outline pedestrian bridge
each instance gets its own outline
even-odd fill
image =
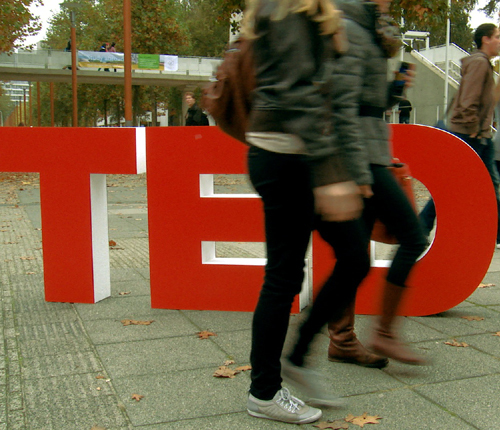
[[[22,51],[11,54],[0,54],[0,81],[62,82],[71,83],[72,75],[71,68],[71,52],[65,52],[50,50],[36,50],[32,51]],[[137,69],[132,69],[132,85],[147,85],[173,87],[184,86],[196,87],[209,81],[222,59],[217,58],[194,57],[178,57],[177,71]],[[108,72],[94,68],[79,67],[77,73],[78,83],[97,84],[122,85],[124,81],[124,73],[123,68],[116,68],[116,72],[111,64]]]

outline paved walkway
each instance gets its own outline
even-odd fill
[[[110,176],[108,182],[110,238],[118,244],[111,252],[112,297],[94,305],[44,302],[38,182],[36,175],[0,176],[0,380],[0,429],[34,429],[79,430],[104,429],[184,430],[283,429],[291,426],[247,416],[245,403],[250,374],[242,372],[232,379],[218,379],[211,375],[227,360],[234,360],[232,368],[248,364],[251,313],[151,309],[149,292],[146,193],[144,176]],[[327,336],[321,335],[313,349],[313,360],[325,375],[325,385],[348,398],[347,408],[326,410],[322,421],[342,419],[349,414],[360,415],[364,413],[381,416],[380,424],[365,425],[375,430],[466,429],[500,429],[500,337],[492,335],[500,330],[500,249],[495,255],[484,282],[497,285],[479,289],[466,301],[450,311],[434,316],[405,319],[405,334],[414,347],[434,361],[434,366],[417,368],[392,362],[385,370],[365,369],[352,365],[331,363],[326,360]],[[365,340],[370,318],[361,316],[357,320],[357,330]],[[149,325],[122,325],[124,319],[155,321]],[[204,330],[215,332],[217,336],[199,340],[195,333]],[[469,347],[452,347],[444,343],[453,339],[468,343]],[[464,316],[478,316],[485,319],[468,321]],[[301,317],[293,316],[290,324],[297,325]],[[138,401],[132,395],[145,396]]]

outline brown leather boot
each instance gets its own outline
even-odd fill
[[[427,361],[413,351],[399,339],[395,329],[395,322],[398,308],[407,289],[388,282],[387,282],[383,292],[382,313],[373,331],[373,335],[370,341],[369,348],[374,352],[381,355],[407,364],[416,365],[426,365]]]
[[[354,332],[354,321],[355,317],[354,312],[354,300],[345,310],[342,316],[337,321],[329,322],[328,329],[330,338],[330,342],[328,350],[328,359],[333,362],[338,362],[349,363],[372,368],[382,368],[386,366],[388,361],[385,357],[379,356],[370,352],[364,348],[357,338]]]

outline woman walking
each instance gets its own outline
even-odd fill
[[[304,389],[310,401],[325,405],[341,405],[338,398],[322,391],[315,382],[315,374],[304,366],[304,356],[312,339],[334,314],[353,300],[357,287],[368,271],[369,265],[363,224],[359,218],[362,208],[362,196],[370,196],[370,175],[364,149],[355,136],[347,136],[342,140],[334,138],[331,127],[343,117],[345,112],[331,110],[328,81],[332,76],[331,68],[335,53],[339,51],[339,35],[340,15],[329,0],[257,0],[250,3],[245,13],[243,34],[253,40],[256,81],[249,127],[245,137],[249,143],[248,165],[251,182],[262,199],[264,209],[267,259],[264,282],[253,319],[251,356],[252,374],[247,406],[248,412],[252,416],[298,424],[316,421],[321,417],[321,410],[309,406],[282,387],[281,374],[293,383]],[[333,247],[337,261],[334,271],[323,287],[301,332],[301,341],[290,360],[280,360],[287,331],[292,303],[302,286],[306,253],[313,228]]]
[[[380,219],[397,238],[400,245],[387,275],[382,300],[381,314],[377,321],[370,343],[370,348],[376,355],[366,350],[357,339],[354,330],[354,297],[339,318],[329,323],[330,342],[328,356],[331,361],[346,362],[369,367],[384,367],[387,363],[387,357],[409,364],[425,364],[425,360],[405,346],[399,339],[395,325],[396,315],[407,290],[406,281],[417,259],[426,247],[426,239],[419,221],[406,196],[388,169],[392,157],[389,141],[388,128],[383,118],[385,111],[402,99],[396,82],[387,83],[388,59],[396,55],[400,47],[399,29],[387,16],[392,0],[339,0],[337,5],[344,13],[349,46],[347,52],[335,63],[333,97],[350,105],[356,117],[355,124],[360,133],[359,137],[368,152],[371,172],[373,197],[365,201],[363,216],[369,233],[372,229],[376,218]],[[406,78],[408,86],[412,80],[412,71]]]

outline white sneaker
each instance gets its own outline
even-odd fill
[[[500,249],[500,243],[497,243],[496,246],[497,249]]]
[[[337,407],[343,407],[347,405],[346,400],[340,397],[326,391],[322,388],[321,381],[324,379],[321,374],[313,370],[303,367],[296,366],[287,359],[282,359],[281,362],[282,370],[281,374],[284,381],[306,394],[308,403],[316,406]]]
[[[287,388],[283,388],[276,393],[272,400],[264,401],[257,398],[249,393],[247,404],[247,410],[250,415],[255,417],[297,424],[311,423],[317,421],[322,415],[322,410],[308,406],[299,399],[291,395]]]

